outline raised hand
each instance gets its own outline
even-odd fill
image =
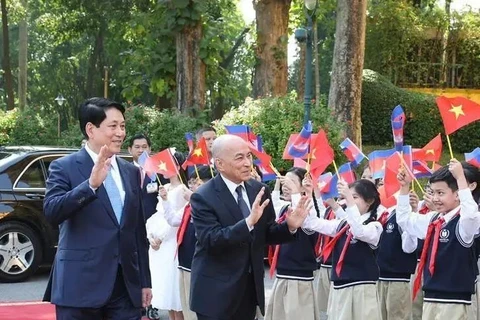
[[[398,173],[397,175],[397,179],[399,182],[399,183],[401,186],[400,194],[404,195],[408,195],[410,191],[410,185],[412,181],[412,177],[407,173],[406,169],[402,167],[403,168],[400,168]]]
[[[262,188],[257,195],[251,209],[250,215],[246,218],[247,225],[252,226],[254,226],[258,221],[261,217],[265,208],[266,208],[270,201],[270,199],[266,199],[262,204],[261,202],[262,198],[265,192],[265,187],[262,187]]]
[[[463,189],[468,188],[468,184],[466,180],[462,165],[459,161],[455,159],[451,159],[449,163],[449,170],[457,181],[458,188],[459,190]]]
[[[290,231],[293,232],[301,227],[308,214],[313,206],[312,199],[306,196],[302,196],[298,204],[294,210],[287,213],[286,222],[288,226]]]
[[[410,191],[409,198],[410,206],[412,207],[412,211],[415,212],[417,212],[418,209],[419,199],[418,195],[413,191]]]
[[[347,182],[342,179],[338,182],[337,186],[338,190],[340,196],[346,200],[348,206],[351,206],[355,204],[354,201],[352,193]]]
[[[289,190],[291,195],[296,194],[301,192],[295,183],[292,179],[286,177],[282,177],[282,182],[285,187]]]
[[[433,195],[431,193],[427,192],[424,195],[423,199],[426,205],[430,211],[435,211],[435,206],[433,202]]]
[[[91,174],[89,178],[89,183],[90,187],[96,189],[101,186],[104,181],[105,180],[110,169],[111,161],[111,157],[112,155],[108,148],[105,144],[100,150],[96,161],[92,169]]]
[[[163,201],[167,201],[168,197],[168,193],[165,187],[163,186],[159,186],[158,192],[159,196]]]
[[[305,176],[305,177],[302,182],[302,185],[305,191],[305,194],[310,197],[311,197],[314,189],[314,184],[313,184],[311,175],[307,173]]]

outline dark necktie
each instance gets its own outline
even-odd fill
[[[244,186],[240,185],[236,188],[238,206],[239,206],[240,209],[244,218],[246,218],[250,215],[250,211],[248,206],[244,199],[243,200],[242,191],[243,187]]]

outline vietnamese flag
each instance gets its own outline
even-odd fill
[[[187,166],[192,165],[210,165],[210,161],[208,155],[208,150],[207,146],[206,141],[203,136],[197,144],[196,148],[193,149],[188,156],[182,167],[185,170]]]
[[[475,102],[463,97],[448,98],[443,96],[439,96],[441,97],[437,97],[436,102],[440,112],[443,122],[445,129],[446,134],[448,135],[467,125],[480,119],[480,104],[475,103]]]
[[[378,191],[380,195],[381,204],[386,208],[390,208],[396,205],[397,204],[397,200],[395,196],[396,195],[393,195],[389,197],[386,196],[385,187],[385,185],[383,185],[378,188]]]
[[[415,149],[413,152],[413,159],[415,160],[432,161],[437,162],[440,160],[442,151],[442,143],[441,134],[439,134],[429,142],[421,149]]]
[[[154,172],[159,173],[163,175],[167,178],[178,174],[177,164],[172,155],[169,149],[166,149],[146,159],[144,170],[148,172]]]
[[[324,172],[327,167],[333,162],[334,158],[334,152],[329,143],[325,132],[322,128],[318,133],[313,143],[311,148],[310,171],[317,177]]]
[[[400,184],[398,181],[397,177],[399,170],[402,166],[402,162],[400,153],[396,152],[386,159],[385,166],[384,186],[385,190],[385,195],[387,199],[393,196],[400,188]]]

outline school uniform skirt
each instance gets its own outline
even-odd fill
[[[181,269],[179,269],[180,292],[180,297],[182,308],[184,320],[197,320],[196,313],[191,311],[189,305],[191,276],[191,272]]]
[[[330,278],[331,274],[331,267],[324,267],[322,265],[318,271],[317,270],[315,282],[316,286],[316,292],[318,308],[320,312],[327,312],[328,308],[328,303],[330,292],[331,286],[331,282]]]
[[[375,284],[360,284],[338,289],[333,289],[330,295],[330,301],[328,313],[328,318],[336,320],[381,320],[379,301],[376,286]]]
[[[309,320],[315,320],[319,319],[319,314],[316,301],[316,298],[313,280],[299,280],[276,278],[274,282],[272,292],[267,305],[266,311],[265,320],[290,320],[294,319]]]
[[[411,287],[409,282],[391,281],[377,281],[377,289],[379,298],[381,315],[383,320],[411,320],[412,312],[412,306]]]

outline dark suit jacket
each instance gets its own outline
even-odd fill
[[[106,304],[112,292],[119,264],[121,264],[126,287],[134,307],[141,307],[141,288],[151,288],[150,272],[148,265],[148,247],[141,196],[139,169],[119,157],[116,157],[125,192],[125,200],[121,224],[118,223],[103,184],[94,192],[89,188],[88,180],[94,163],[86,150],[82,150],[52,162],[50,166],[43,212],[49,222],[59,226],[60,232],[58,247],[51,277],[51,292],[46,292],[46,297],[51,297],[51,302],[57,305],[82,308],[97,308]]]
[[[228,319],[237,308],[246,287],[247,274],[250,268],[254,278],[258,305],[264,313],[264,266],[263,261],[265,245],[289,241],[295,238],[290,233],[286,224],[275,224],[275,213],[271,200],[254,229],[250,233],[236,201],[220,175],[216,177],[200,187],[191,197],[191,204],[193,221],[197,237],[197,243],[192,265],[190,305],[191,310],[206,316],[224,318]],[[251,206],[257,194],[264,185],[254,180],[244,183]],[[270,198],[270,193],[266,187],[263,200]]]

